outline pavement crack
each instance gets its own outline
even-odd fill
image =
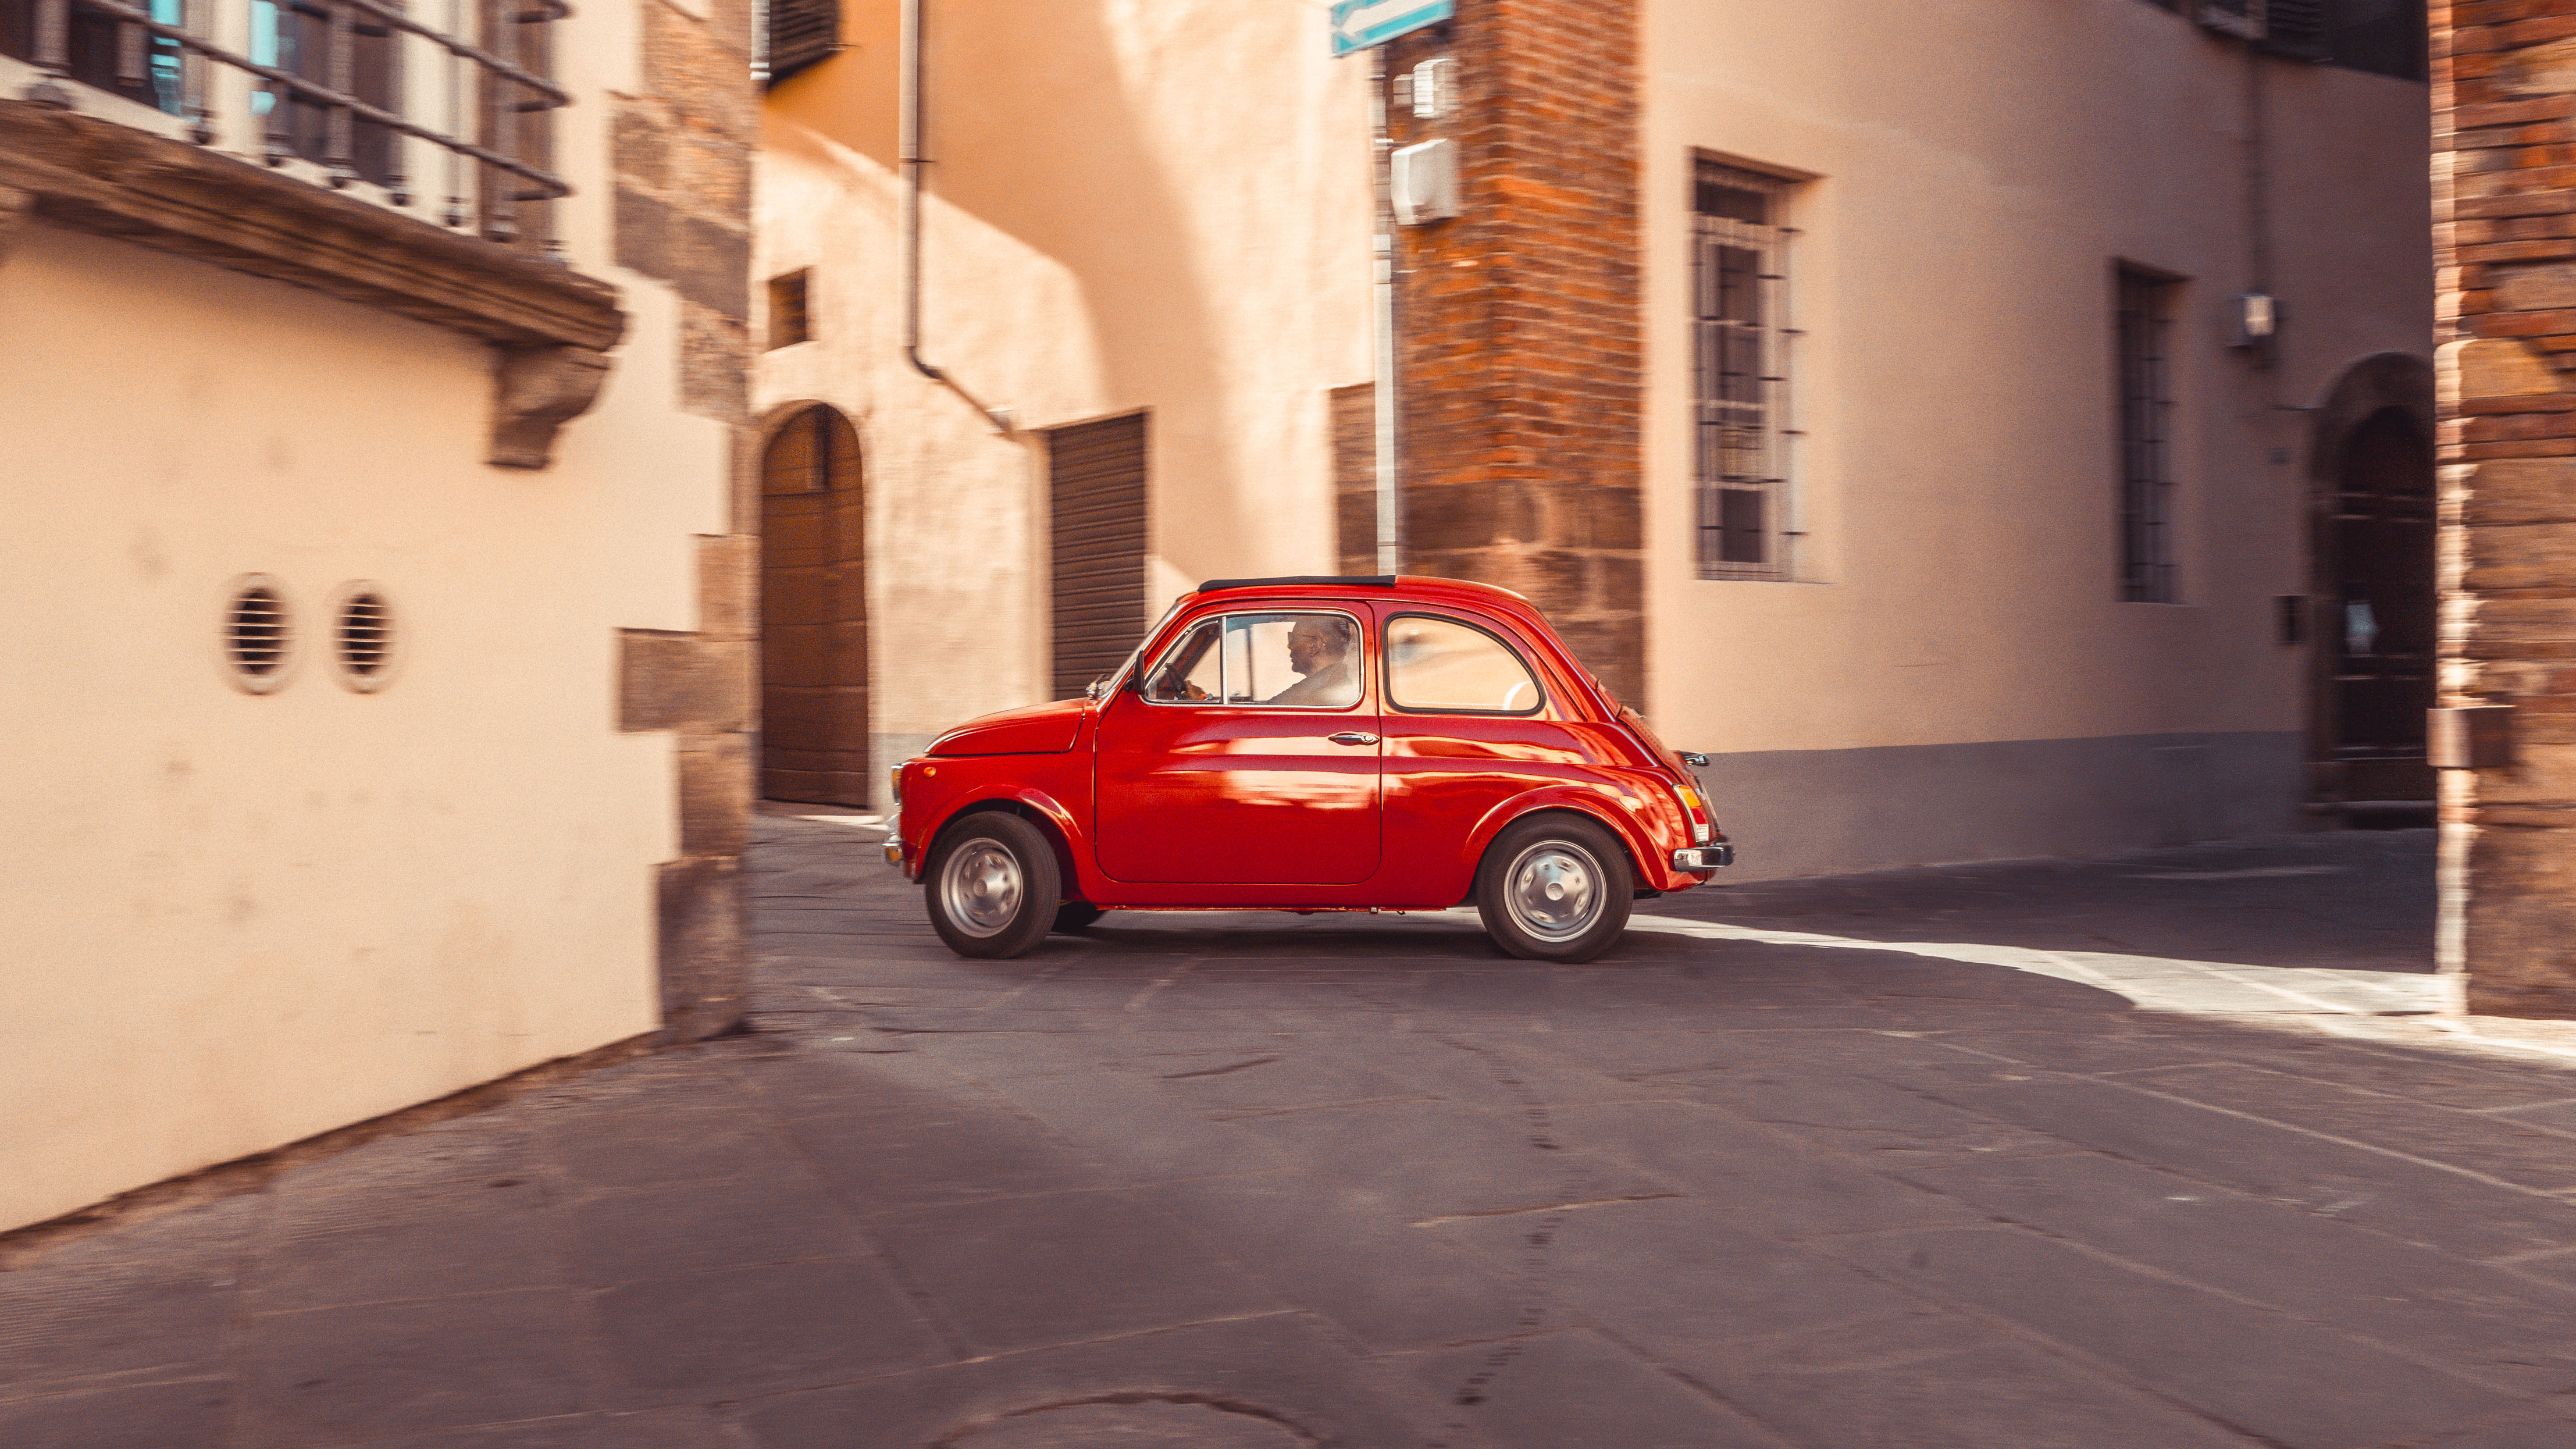
[[[1366,1106],[1441,1101],[1445,1099],[1436,1096],[1422,1095],[1418,1096],[1394,1096],[1344,1100],[1285,1107],[1259,1109],[1236,1112],[1212,1114],[1212,1121],[1237,1121]]]
[[[1437,1216],[1409,1223],[1412,1228],[1426,1228],[1457,1222],[1499,1217],[1569,1211],[1628,1203],[1683,1198],[1686,1194],[1676,1192],[1658,1192],[1621,1195],[1557,1203],[1489,1209]]]
[[[1176,1073],[1162,1074],[1161,1080],[1177,1080],[1218,1076],[1275,1063],[1283,1059],[1277,1056],[1265,1056],[1220,1066]]]
[[[947,1449],[995,1424],[1047,1412],[1094,1406],[1135,1406],[1154,1404],[1193,1406],[1253,1418],[1278,1426],[1304,1444],[1320,1445],[1325,1442],[1299,1423],[1274,1410],[1247,1401],[1203,1393],[1137,1390],[1089,1395],[1028,1406],[981,1418],[931,1442],[927,1449]]]

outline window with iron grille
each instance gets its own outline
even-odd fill
[[[1794,577],[1793,546],[1798,536],[1788,478],[1788,347],[1795,334],[1786,324],[1786,238],[1781,213],[1790,182],[1704,160],[1695,166],[1693,210],[1693,387],[1700,572],[1703,578],[1779,580]]]
[[[554,171],[551,112],[572,100],[552,76],[551,23],[571,13],[563,0],[456,0],[442,9],[395,0],[0,0],[0,53],[41,71],[22,98],[43,106],[81,110],[80,88],[106,92],[187,122],[173,131],[191,142],[262,162],[398,210],[432,203],[438,224],[530,250],[554,250],[552,203],[571,189]]]
[[[2173,602],[2177,597],[2171,550],[2171,403],[2167,370],[2168,329],[2179,282],[2132,267],[2121,266],[2117,274],[2116,338],[2118,365],[2121,486],[2120,505],[2121,588],[2124,601]]]

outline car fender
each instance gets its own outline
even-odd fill
[[[1538,787],[1501,801],[1477,822],[1464,844],[1460,861],[1470,882],[1492,842],[1505,828],[1524,816],[1540,810],[1571,810],[1589,817],[1610,830],[1629,851],[1639,884],[1658,889],[1667,872],[1654,870],[1652,863],[1660,859],[1654,846],[1635,818],[1635,808],[1606,782],[1582,784],[1572,782]]]
[[[1054,793],[1032,784],[997,784],[981,790],[964,792],[965,798],[928,823],[920,835],[919,860],[923,863],[912,872],[916,880],[942,833],[958,819],[979,809],[1002,807],[1039,821],[1057,850],[1063,883],[1072,887],[1079,878],[1077,866],[1083,835],[1073,813]]]

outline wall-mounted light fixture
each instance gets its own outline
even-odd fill
[[[2276,335],[2280,318],[2277,299],[2268,293],[2250,292],[2237,296],[2237,347],[2260,347],[2268,345]]]

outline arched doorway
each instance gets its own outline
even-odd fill
[[[871,779],[863,487],[857,434],[847,418],[830,406],[812,405],[792,413],[773,431],[762,457],[762,680],[761,793],[769,799],[865,806],[871,799]]]
[[[2321,671],[2319,742],[2330,750],[2334,799],[2348,804],[2430,802],[2435,779],[2426,758],[2426,712],[2433,703],[2436,635],[2434,471],[2430,440],[2410,408],[2384,405],[2359,420],[2342,438],[2319,544],[2316,620]]]

